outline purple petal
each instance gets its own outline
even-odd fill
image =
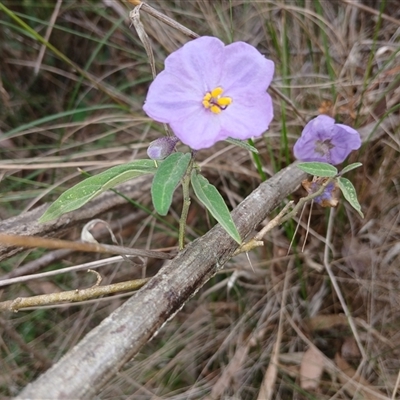
[[[204,148],[208,148],[215,144],[218,141],[226,139],[229,136],[221,130],[221,120],[218,115],[211,113],[203,107],[200,111],[187,116],[183,119],[178,121],[173,121],[170,125],[176,136],[185,144],[195,150],[199,150]]]
[[[250,92],[266,91],[272,80],[274,72],[274,63],[267,59],[252,46],[243,42],[236,42],[225,47],[224,52],[223,70],[220,85],[226,90],[227,94],[232,95],[230,91],[232,90],[252,91]]]
[[[201,37],[185,44],[183,47],[172,53],[165,59],[165,69],[182,81],[185,85],[194,86],[201,91],[202,95],[220,85],[221,73],[221,66],[225,57],[224,52],[225,46],[222,41],[214,37],[209,37]]]
[[[336,128],[341,130],[345,130],[347,134],[346,139],[347,142],[349,147],[353,150],[358,150],[361,146],[361,138],[359,132],[354,129],[346,125],[342,124],[336,124]]]
[[[318,132],[322,132],[326,133],[331,132],[335,124],[335,120],[333,118],[326,115],[321,114],[309,122],[306,126],[309,125],[309,128],[313,130],[317,130]]]
[[[314,135],[310,134],[303,134],[297,141],[294,146],[293,150],[295,158],[302,161],[309,161],[328,162],[327,158],[323,156],[315,151],[316,147],[315,141],[319,138]]]
[[[358,132],[354,130],[349,127],[355,134],[351,132],[347,129],[342,128],[342,126],[336,125],[335,128],[335,133],[332,139],[332,143],[334,147],[331,151],[331,163],[335,165],[342,163],[353,150],[357,150],[361,145],[361,140]]]
[[[271,97],[265,92],[260,94],[243,96],[238,98],[234,97],[233,103],[223,112],[221,126],[225,132],[225,136],[237,139],[244,140],[253,137],[257,137],[261,135],[268,129],[269,125],[273,118],[273,109]]]
[[[167,123],[184,118],[188,115],[205,108],[201,104],[204,93],[194,86],[189,88],[180,79],[166,71],[162,71],[156,78],[150,86],[146,100],[143,108],[147,115],[159,122]]]
[[[219,39],[211,37],[202,37],[187,43],[167,57],[165,61],[165,70],[158,74],[150,86],[143,110],[152,118],[160,122],[167,123],[185,118],[189,114],[193,113],[196,109],[203,108],[201,102],[205,93],[217,87],[220,80],[222,59],[224,52],[224,44]]]

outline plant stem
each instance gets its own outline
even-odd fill
[[[185,243],[185,234],[186,222],[188,214],[189,209],[191,202],[189,190],[191,174],[193,168],[194,160],[194,155],[193,153],[186,172],[181,182],[183,191],[183,205],[179,225],[179,250],[183,250]]]

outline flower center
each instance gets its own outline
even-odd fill
[[[323,156],[330,156],[330,150],[334,148],[335,146],[332,144],[330,139],[327,139],[323,141],[319,140],[316,141],[315,150],[315,152],[320,154]]]
[[[213,113],[217,114],[221,113],[221,111],[226,109],[232,102],[232,98],[228,97],[222,97],[223,90],[221,87],[217,87],[209,92],[207,92],[203,98],[202,103],[205,108],[210,110]]]

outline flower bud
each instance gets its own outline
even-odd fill
[[[179,140],[176,136],[169,137],[171,136],[166,136],[155,140],[151,142],[147,150],[148,157],[154,160],[160,160],[164,159],[168,156],[173,152],[176,145]]]

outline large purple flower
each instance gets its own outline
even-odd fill
[[[177,137],[185,144],[196,150],[210,147],[218,141],[231,137],[242,140],[259,136],[267,129],[273,117],[272,99],[266,92],[274,74],[274,63],[267,59],[252,46],[243,42],[236,42],[226,46],[219,39],[212,37],[202,37],[189,42],[166,58],[164,70],[155,79],[151,85],[143,109],[154,120],[169,124]]]
[[[361,141],[359,133],[351,127],[341,124],[337,124],[333,118],[325,115],[320,115],[309,122],[304,128],[301,136],[294,145],[294,155],[298,160],[305,161],[316,161],[329,163],[335,165],[339,164],[345,160],[352,150],[357,150],[361,145]]]

